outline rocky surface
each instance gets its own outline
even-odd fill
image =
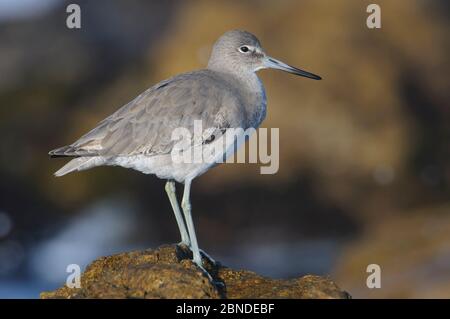
[[[278,280],[263,277],[253,272],[245,270],[234,270],[219,264],[215,265],[205,258],[206,268],[215,279],[224,285],[214,285],[208,279],[190,260],[191,252],[186,248],[174,245],[166,245],[154,250],[135,251],[99,258],[88,266],[81,279],[81,288],[69,288],[64,286],[52,292],[43,292],[40,298],[186,298],[350,298],[349,294],[342,290],[333,282],[326,278],[311,275],[287,280]]]

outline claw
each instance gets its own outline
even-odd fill
[[[218,288],[224,288],[225,286],[223,282],[215,280],[213,278],[207,270],[201,265],[198,265],[200,264],[194,262],[198,268],[199,268],[212,284]]]
[[[204,251],[200,249],[200,252],[203,258],[207,259],[209,263],[210,263],[215,266],[218,266],[218,262],[217,262],[208,254]]]
[[[203,267],[203,263],[201,260],[199,261],[192,260],[195,265],[197,266],[213,285],[220,289],[225,287],[224,283],[220,281],[214,280],[213,278],[207,270]],[[217,262],[204,251],[200,249],[199,251],[203,258],[204,258],[208,261],[207,262],[214,266],[219,266],[220,264],[221,263]],[[186,243],[181,242],[177,244],[177,246],[181,246],[186,248],[190,250],[192,253],[192,249],[189,244],[188,246]]]
[[[207,259],[209,263],[213,265],[214,266],[219,266],[220,264],[220,263],[216,261],[208,254],[203,250],[201,249],[199,249],[199,251],[203,258]],[[184,246],[190,250],[192,253],[192,249],[190,245],[181,241],[181,242],[178,243],[177,246]]]

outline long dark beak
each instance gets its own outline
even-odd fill
[[[273,58],[269,57],[266,57],[264,64],[267,68],[279,69],[280,70],[291,73],[296,75],[305,77],[316,80],[320,80],[323,79],[319,76],[309,72],[293,67]]]

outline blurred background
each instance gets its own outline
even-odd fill
[[[177,228],[161,179],[120,168],[99,168],[58,178],[51,174],[67,162],[63,159],[48,159],[47,151],[72,142],[109,114],[157,82],[175,74],[204,67],[213,43],[226,30],[240,28],[256,33],[269,55],[323,76],[323,81],[315,82],[274,71],[259,72],[267,90],[268,116],[262,127],[280,127],[280,171],[275,175],[260,175],[258,164],[231,164],[219,166],[196,180],[193,185],[194,218],[201,247],[227,266],[250,269],[266,276],[286,278],[308,274],[328,275],[355,298],[411,297],[450,298],[450,167],[449,2],[417,0],[377,1],[382,11],[382,28],[371,30],[366,27],[368,1],[285,0],[223,1],[76,1],[81,7],[81,30],[66,28],[66,6],[73,1],[53,0],[0,0],[0,297],[38,298],[40,292],[65,284],[67,264],[77,263],[83,267],[99,256],[127,250],[149,248],[180,241]],[[368,289],[366,267],[374,262],[382,268],[382,289]]]

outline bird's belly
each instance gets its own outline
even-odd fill
[[[162,155],[154,155],[150,156],[146,155],[138,155],[127,157],[117,157],[110,165],[133,169],[145,174],[152,174],[161,179],[174,180],[181,183],[188,179],[192,179],[204,173],[211,167],[215,165],[215,163],[208,163],[204,162],[200,163],[178,163],[174,162],[170,154],[166,154]]]
[[[129,168],[139,171],[145,174],[153,174],[162,179],[170,179],[175,180],[181,183],[188,179],[192,179],[203,174],[214,166],[225,161],[230,156],[235,153],[245,141],[244,131],[242,130],[226,139],[226,134],[212,143],[193,146],[185,150],[180,156],[185,160],[174,160],[173,154],[151,155],[152,156],[142,154],[130,156],[119,156],[110,161],[108,165],[119,166]],[[192,155],[194,154],[202,154],[200,158]],[[183,157],[186,153],[187,156]]]
[[[174,163],[170,154],[154,155],[147,155],[139,154],[139,155],[115,157],[113,161],[110,162],[110,165],[133,169],[145,174],[153,174],[162,179],[171,179],[182,183],[190,173],[195,170],[197,165],[186,163]]]

